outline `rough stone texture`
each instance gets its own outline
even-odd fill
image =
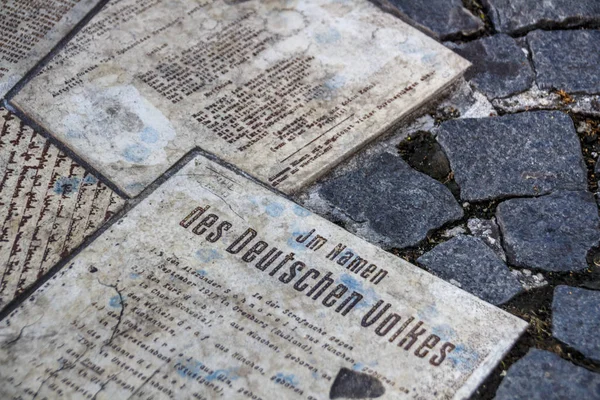
[[[550,352],[531,348],[527,355],[510,367],[508,371],[496,393],[495,400],[513,400],[518,399],[543,400],[584,399],[595,400],[600,399],[600,374],[594,373],[571,363]]]
[[[290,2],[286,0],[208,1],[199,9],[198,0],[152,1],[142,6],[138,0],[109,1],[48,65],[17,94],[12,102],[129,195],[137,195],[194,148],[202,148],[285,193],[297,192],[378,136],[383,134],[462,76],[469,63],[439,43],[366,0],[318,0]]]
[[[582,353],[583,355],[596,361],[600,361],[600,291],[589,290],[566,286],[559,286],[555,288],[552,309],[552,333],[555,338],[572,347]]]
[[[504,261],[506,261],[506,257],[502,245],[502,241],[499,228],[495,220],[495,219],[486,220],[486,219],[473,218],[468,220],[467,227],[472,235],[481,239],[496,253],[496,255]]]
[[[501,98],[517,94],[530,88],[535,78],[534,72],[526,55],[514,39],[504,33],[461,44],[448,44],[446,45],[474,64],[465,74],[465,78],[490,99]]]
[[[588,24],[600,24],[600,3],[596,0],[546,0],[542,1],[520,0],[482,0],[483,5],[488,9],[488,14],[495,28],[500,32],[513,33],[523,33],[533,29],[540,28],[573,27]]]
[[[486,301],[496,305],[503,304],[522,291],[522,287],[503,261],[499,259],[496,255],[481,239],[464,235],[458,235],[452,239],[439,245],[416,260],[425,266],[436,275],[448,281],[456,281],[460,287]]]
[[[389,238],[394,247],[402,248],[414,245],[424,239],[431,230],[438,228],[448,222],[462,218],[463,210],[446,187],[428,176],[412,169],[399,157],[387,153],[383,153],[367,160],[360,168],[324,183],[320,190],[320,195],[355,221],[365,222],[376,232]]]
[[[549,271],[575,271],[587,268],[586,255],[590,248],[597,244],[600,238],[598,211],[594,196],[588,192],[559,192],[539,198],[525,199],[511,199],[498,205],[496,216],[503,235],[505,250],[510,264],[522,267],[543,269]]]
[[[513,196],[538,195],[559,189],[574,190],[585,190],[587,186],[587,174],[581,151],[581,147],[572,120],[565,113],[540,111],[492,118],[455,120],[443,122],[437,131],[437,139],[446,152],[453,170],[455,179],[461,190],[461,199],[468,201],[476,201]]]
[[[440,40],[445,40],[463,35],[471,35],[483,30],[484,26],[483,22],[472,14],[464,7],[461,0],[436,0],[424,1],[402,0],[372,0],[386,11],[390,12]]]
[[[56,398],[58,390],[65,399],[87,398],[122,399],[133,397],[160,399],[242,399],[250,397],[274,400],[301,398],[365,398],[383,394],[380,399],[405,400],[407,391],[418,398],[468,398],[528,325],[523,321],[358,238],[330,222],[221,165],[198,155],[87,247],[0,324],[0,398]],[[372,367],[381,375],[371,374]]]
[[[82,243],[84,239],[93,233],[118,210],[123,206],[124,200],[44,138],[25,125],[16,116],[0,107],[0,309],[31,286],[51,268]]]
[[[600,88],[600,35],[600,31],[592,30],[587,31],[577,30],[567,31],[537,31],[529,33],[527,37],[536,72],[536,79],[538,86],[542,89],[555,89],[577,94],[600,94]],[[600,0],[595,2],[600,9]]]

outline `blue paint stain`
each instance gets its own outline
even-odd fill
[[[269,216],[273,217],[277,217],[281,216],[286,207],[279,203],[274,202],[270,202],[265,208],[265,210]]]
[[[335,76],[331,78],[324,83],[325,87],[326,87],[331,90],[336,90],[345,85],[346,81],[344,77],[339,75],[335,75]]]
[[[365,366],[365,364],[361,363],[357,363],[353,365],[352,369],[356,371],[361,371]]]
[[[276,378],[277,378],[289,384],[296,386],[299,384],[299,380],[297,378],[294,374],[290,374],[286,375],[284,373],[280,372],[276,374]]]
[[[60,177],[55,183],[53,189],[56,194],[63,195],[69,195],[78,191],[80,182],[81,182],[80,178],[76,177]]]
[[[432,329],[432,334],[439,336],[442,340],[447,341],[453,341],[457,336],[456,332],[450,325],[446,324],[441,324],[443,325],[434,326]]]
[[[298,205],[294,205],[293,209],[293,213],[296,215],[300,217],[306,217],[311,215],[311,212],[302,207]]]
[[[221,259],[222,257],[220,253],[213,249],[201,249],[196,252],[195,255],[200,261],[207,263],[212,261],[215,260]]]
[[[207,274],[208,273],[204,270],[196,270],[197,273],[202,276],[206,276]]]
[[[132,192],[139,192],[145,189],[145,185],[141,183],[133,183],[127,185],[127,189]]]
[[[205,379],[209,382],[210,382],[220,377],[223,378],[231,380],[235,380],[239,377],[238,376],[236,372],[238,368],[231,368],[227,369],[220,369],[215,371],[211,374],[206,377]]]
[[[109,306],[115,308],[122,308],[121,297],[117,295],[114,296],[109,299]]]
[[[312,238],[306,239],[308,240],[302,243],[297,242],[296,238],[300,236],[305,236],[310,232],[308,231],[294,231],[291,236],[287,241],[287,245],[292,248],[296,250],[304,250],[306,249],[306,245],[311,239]]]
[[[467,372],[472,370],[479,362],[480,358],[480,354],[476,351],[463,345],[457,345],[457,347],[448,355],[448,359],[454,367],[463,372]]]
[[[141,276],[137,273],[130,273],[130,278],[132,279],[136,279],[140,277]]]
[[[339,31],[334,28],[330,27],[326,32],[318,33],[315,36],[316,41],[321,44],[330,44],[338,42],[341,38],[341,35]]]
[[[157,142],[159,138],[159,134],[154,128],[146,126],[141,132],[140,135],[140,139],[144,142],[150,144],[155,143]]]
[[[370,307],[377,303],[379,299],[375,291],[371,288],[365,288],[364,283],[358,280],[353,276],[348,274],[344,274],[340,277],[340,281],[351,291],[356,291],[363,295],[363,301],[359,302],[355,307],[360,308]]]
[[[68,130],[66,134],[67,137],[72,138],[82,138],[83,136],[83,134],[81,132],[72,130]]]
[[[432,304],[425,307],[418,312],[418,315],[420,319],[427,320],[434,320],[438,317],[439,313],[435,305]]]
[[[188,375],[198,374],[197,375],[201,372],[201,368],[205,365],[200,362],[194,359],[190,359],[189,361],[187,360],[182,360],[181,363],[184,368],[185,366],[185,369],[177,369],[177,372],[181,377],[186,378],[190,378],[192,377]]]
[[[95,184],[99,181],[98,180],[95,176],[91,175],[88,174],[84,179],[83,182],[86,184]]]
[[[437,55],[434,53],[427,53],[421,57],[421,61],[427,64],[431,64],[436,61]]]
[[[151,153],[149,149],[142,145],[138,144],[134,144],[126,147],[122,154],[124,158],[128,161],[132,163],[140,163],[146,160]]]

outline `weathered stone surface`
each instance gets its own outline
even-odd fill
[[[499,227],[494,219],[487,220],[487,219],[472,218],[468,220],[467,227],[472,235],[481,239],[493,250],[496,255],[504,261],[506,261],[506,256],[503,249],[501,236]]]
[[[586,254],[600,239],[598,211],[593,195],[588,192],[559,192],[538,198],[526,199],[511,199],[498,205],[496,216],[503,235],[505,250],[510,263],[520,267],[535,268],[551,271],[573,271],[587,269]]]
[[[328,181],[320,188],[320,195],[330,203],[339,209],[353,220],[367,223],[374,231],[389,238],[391,246],[402,248],[412,246],[425,239],[430,231],[440,227],[445,223],[462,218],[463,210],[446,187],[428,176],[412,169],[401,158],[388,153],[383,153],[367,160],[360,168]]]
[[[143,9],[136,5],[139,0],[110,1],[70,43],[53,58],[52,62],[15,97],[14,103],[130,195],[136,195],[189,151],[199,146],[284,192],[293,193],[391,127],[462,75],[469,63],[429,37],[365,0],[334,2],[327,0],[289,1],[209,1],[150,2]]]
[[[536,79],[538,86],[542,89],[552,89],[563,90],[568,93],[585,94],[600,94],[600,48],[600,31],[592,30],[570,30],[566,31],[537,31],[529,33],[527,37],[536,71]],[[600,10],[600,1],[596,3]]]
[[[523,33],[536,28],[546,28],[569,27],[600,23],[600,3],[596,0],[548,0],[540,1],[518,0],[481,0],[488,10],[488,14],[496,29],[501,32],[513,33]]]
[[[63,38],[99,1],[95,0],[3,0],[0,9],[0,83],[0,99]]]
[[[600,361],[600,322],[600,292],[572,287],[566,286],[559,286],[555,288],[552,309],[552,333],[555,338],[581,352],[583,355],[596,361]]]
[[[37,393],[39,398],[53,398],[60,389],[63,397],[81,397],[100,392],[99,398],[127,398],[133,394],[145,398],[245,398],[244,392],[265,399],[352,396],[378,395],[385,389],[385,399],[405,399],[408,393],[421,397],[466,398],[477,387],[525,328],[525,322],[362,240],[297,205],[203,157],[195,158],[73,259],[71,263],[0,324],[0,396],[5,399]]]
[[[490,99],[501,98],[517,94],[530,88],[534,81],[535,75],[527,56],[514,39],[504,34],[499,34],[463,44],[446,44],[452,49],[474,64],[465,74],[465,78]]]
[[[554,90],[541,90],[535,84],[530,90],[505,99],[496,99],[492,100],[492,104],[499,112],[504,114],[538,110],[549,110],[558,109],[566,111],[570,113],[585,115],[596,118],[600,118],[600,95],[572,94],[568,94],[568,97],[561,96],[562,92]]]
[[[509,368],[507,376],[503,380],[496,394],[495,400],[512,400],[517,399],[540,400],[585,399],[600,399],[600,375],[587,370],[562,359],[556,354],[546,351],[535,349],[531,349],[524,358],[518,361]]]
[[[498,305],[506,302],[523,290],[518,280],[511,273],[506,265],[481,239],[464,235],[459,235],[448,241],[440,244],[416,260],[425,266],[436,275],[447,281],[457,282],[458,286],[467,291],[490,303]]]
[[[587,190],[587,176],[580,145],[572,120],[565,113],[541,111],[492,118],[455,120],[444,122],[437,131],[437,139],[446,152],[453,170],[455,179],[461,190],[461,199],[468,201],[477,201],[512,196],[539,195],[560,189],[573,190]]]
[[[401,18],[405,21],[422,30],[434,37],[441,40],[474,34],[483,30],[484,26],[483,22],[468,11],[463,5],[462,0],[433,0],[425,2],[421,1],[403,0],[372,0],[385,10]]]
[[[93,233],[123,205],[124,201],[95,177],[23,123],[15,116],[4,109],[0,109],[0,310],[15,297],[31,286],[51,268],[80,244],[85,238]]]

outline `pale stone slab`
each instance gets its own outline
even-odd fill
[[[67,255],[122,207],[124,200],[44,138],[25,125],[15,116],[0,107],[0,309],[33,284],[59,261]]]
[[[38,290],[0,325],[0,397],[118,399],[122,398],[281,399],[375,398],[396,399],[465,398],[476,388],[526,327],[525,322],[358,238],[301,207],[199,155],[72,260],[71,264]]]
[[[0,4],[0,99],[32,68],[66,35],[70,32],[81,19],[97,4],[100,0],[3,0]]]
[[[237,166],[266,183],[288,193],[297,190],[394,125],[461,75],[470,64],[443,46],[365,0],[258,1],[188,0],[166,1],[126,0],[108,3],[35,80],[16,97],[14,103],[130,195],[136,195],[194,147],[199,147]]]

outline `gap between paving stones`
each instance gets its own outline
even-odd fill
[[[6,94],[2,100],[8,105],[8,101],[14,97],[25,85],[39,73],[41,69],[45,67],[57,53],[61,51],[74,36],[111,0],[100,0],[75,26],[74,26],[69,33],[62,38],[41,60],[24,75],[22,79],[13,86]]]
[[[244,177],[277,195],[286,199],[295,202],[293,199],[256,179],[238,168],[201,149],[196,148],[187,153],[162,175],[145,189],[136,197],[126,201],[123,207],[113,217],[87,238],[66,257],[59,261],[31,286],[17,296],[0,311],[0,322],[8,317],[38,289],[43,286],[50,280],[54,278],[62,269],[67,269],[72,260],[95,240],[119,221],[141,202],[150,195],[198,155],[201,155],[214,162]]]
[[[596,290],[600,289],[600,246],[589,249],[587,259],[589,269],[578,272],[550,272],[532,268],[526,268],[534,273],[542,273],[548,284],[541,288],[535,288],[518,295],[499,307],[530,322],[530,327],[500,364],[471,398],[481,400],[493,399],[507,369],[526,354],[530,348],[538,348],[551,351],[568,360],[591,371],[600,372],[600,364],[586,357],[578,351],[554,338],[552,334],[552,306],[554,287],[561,285]],[[495,215],[498,204],[510,198],[536,198],[550,195],[546,194],[542,196],[517,196],[480,202],[472,202],[465,208],[465,215],[461,220],[453,222],[439,228],[428,238],[415,247],[403,249],[392,249],[391,252],[425,269],[427,269],[415,261],[420,255],[430,250],[440,243],[450,240],[443,235],[447,230],[459,226],[464,227],[469,219],[474,218],[489,219]],[[588,190],[594,194],[598,187],[594,170],[596,162],[591,153],[598,150],[592,144],[598,144],[598,137],[595,143],[585,141],[585,135],[577,127],[582,122],[590,123],[590,119],[567,112],[575,124],[583,155],[588,175]],[[592,130],[600,125],[600,121],[591,118]],[[517,267],[507,262],[508,269],[521,271],[525,269]],[[504,245],[503,234],[500,229],[499,234],[503,249]],[[593,262],[597,257],[598,265]],[[458,193],[452,193],[460,199]]]

